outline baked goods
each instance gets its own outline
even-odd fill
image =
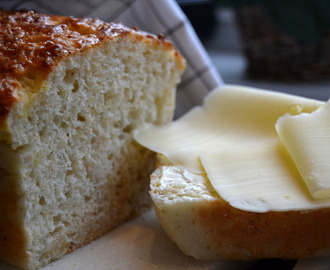
[[[266,258],[281,258],[294,259],[329,255],[330,245],[330,198],[314,199],[302,178],[296,163],[292,159],[276,132],[275,125],[281,116],[291,114],[294,119],[304,115],[313,116],[308,123],[313,121],[313,126],[302,124],[294,135],[300,150],[304,149],[302,156],[315,166],[314,175],[322,176],[319,164],[326,168],[326,158],[320,154],[320,150],[312,151],[316,147],[315,140],[323,142],[322,148],[326,150],[330,143],[325,139],[329,134],[326,105],[320,101],[258,89],[236,86],[224,86],[215,90],[207,96],[202,106],[193,109],[180,119],[161,127],[150,125],[134,132],[135,139],[143,145],[159,153],[159,165],[151,177],[151,194],[160,223],[168,234],[186,254],[202,260],[235,259],[244,260]],[[322,191],[328,187],[321,185]],[[328,125],[317,125],[324,122]],[[324,182],[330,181],[325,177]]]
[[[245,211],[232,207],[217,194],[210,183],[206,174],[202,175],[191,173],[170,163],[162,156],[159,166],[151,176],[151,195],[154,203],[157,216],[165,231],[184,253],[201,260],[217,260],[221,259],[246,260],[265,258],[272,258],[295,259],[322,256],[329,256],[330,238],[330,209],[290,211],[273,211],[261,213]]]
[[[83,245],[146,208],[150,202],[148,193],[149,175],[153,169],[154,154],[137,144],[130,136],[133,130],[145,123],[162,124],[171,120],[174,108],[175,90],[184,69],[184,60],[162,36],[158,37],[116,24],[106,23],[99,20],[45,15],[32,12],[12,12],[0,11],[0,34],[0,197],[0,259],[27,269],[36,269]]]

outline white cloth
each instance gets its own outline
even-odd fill
[[[33,10],[44,13],[80,17],[84,16],[89,17],[96,17],[105,21],[120,22],[130,27],[136,27],[144,31],[156,34],[160,33],[173,43],[175,47],[183,56],[187,62],[187,67],[177,91],[177,103],[176,116],[180,116],[190,108],[202,102],[204,96],[215,87],[223,83],[221,78],[185,15],[180,8],[176,1],[172,0],[70,0],[53,0],[49,1],[33,0],[28,1],[16,0],[0,1],[0,8],[20,10],[20,9]]]

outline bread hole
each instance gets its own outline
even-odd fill
[[[97,140],[96,137],[93,137],[90,142],[91,142],[92,145],[96,143]]]
[[[66,74],[63,80],[64,80],[65,83],[72,83],[73,79],[74,81],[75,74],[79,72],[78,68],[74,68],[70,70],[67,70]]]
[[[118,121],[114,122],[113,126],[115,127],[113,128],[121,128],[122,126],[122,121]]]
[[[53,120],[56,125],[59,126],[61,125],[62,120],[61,116],[57,115],[55,115],[54,118],[54,120]]]
[[[61,128],[66,129],[70,126],[65,122],[63,120],[60,125]]]
[[[161,185],[160,181],[159,183],[158,181],[155,185],[156,187],[160,187]]]
[[[57,95],[59,96],[63,96],[65,91],[63,88],[64,87],[59,86],[57,90]]]
[[[72,213],[72,216],[71,214],[72,218],[76,218],[80,216],[76,213]]]
[[[40,138],[44,137],[45,132],[44,131],[43,129],[39,131],[39,136]]]
[[[126,64],[124,69],[124,73],[129,74],[131,73],[131,66],[127,64]]]
[[[131,133],[134,128],[132,124],[130,124],[126,126],[123,131],[126,133]]]
[[[77,118],[78,121],[85,122],[86,120],[86,119],[82,114],[78,113]]]
[[[143,52],[143,56],[147,58],[151,56],[152,55],[151,51],[148,50]]]
[[[57,234],[61,231],[61,227],[57,227],[56,229],[51,232],[50,233],[51,236],[53,236]]]
[[[72,92],[75,93],[79,90],[79,84],[77,80],[75,80],[73,86]]]
[[[71,225],[68,221],[64,220],[62,222],[65,227],[69,227]]]
[[[127,99],[132,102],[133,102],[134,97],[133,93],[134,92],[130,90],[132,89],[126,87],[124,90],[124,94]]]
[[[119,102],[121,98],[121,94],[123,94],[118,92],[113,91],[109,91],[104,93],[104,101],[109,103],[109,100],[111,104],[116,103],[114,102]],[[115,87],[111,87],[112,90]]]
[[[46,201],[43,195],[42,197],[40,197],[39,201],[39,205],[43,205],[42,206],[46,204]]]
[[[66,172],[66,176],[70,176],[74,175],[74,171],[73,170],[69,170]]]
[[[84,202],[89,202],[91,200],[91,196],[85,196],[84,200],[86,201]]]
[[[54,151],[52,151],[47,155],[47,159],[50,160],[54,160],[54,156],[53,155]]]
[[[32,116],[33,115],[29,115],[27,118],[29,123],[33,123],[34,119]]]
[[[125,66],[125,68],[130,65],[131,65],[132,61],[134,61],[130,55],[126,55],[125,58],[122,59],[122,61]]]
[[[124,134],[120,134],[118,138],[120,142],[121,141],[123,141],[127,138],[126,137]]]
[[[69,192],[68,190],[65,194],[65,197],[68,199],[72,198],[72,193],[70,189]]]
[[[112,95],[111,92],[106,92],[104,95],[104,100],[106,101],[110,99],[111,99]]]
[[[59,215],[53,217],[53,221],[54,225],[60,224],[59,223],[61,220],[62,219],[61,214],[57,214]]]
[[[108,160],[112,160],[114,158],[114,154],[112,153],[110,154],[109,154],[107,158]]]

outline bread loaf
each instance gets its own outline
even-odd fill
[[[184,69],[184,60],[162,36],[158,37],[116,24],[106,23],[96,19],[65,17],[39,14],[32,12],[12,12],[0,11],[0,229],[0,260],[28,269],[37,269],[92,240],[127,219],[136,215],[151,204],[148,193],[149,176],[154,168],[154,154],[137,144],[131,136],[133,130],[146,123],[164,124],[172,119],[175,100],[175,90]]]
[[[248,260],[268,258],[297,259],[324,256],[329,256],[330,240],[330,208],[326,209],[276,212],[272,211],[262,213],[245,211],[233,207],[223,200],[213,188],[208,179],[206,174],[197,174],[189,172],[182,168],[172,164],[164,157],[160,156],[160,164],[151,177],[151,194],[155,207],[156,213],[161,224],[169,236],[185,254],[189,255],[201,260]]]

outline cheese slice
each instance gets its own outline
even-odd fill
[[[262,145],[256,145],[252,147],[242,148],[232,151],[220,152],[216,154],[203,154],[200,158],[206,173],[217,193],[233,207],[243,210],[255,212],[280,211],[311,209],[321,208],[325,205],[330,206],[330,200],[325,204],[318,200],[312,198],[298,172],[292,160],[287,152],[279,142]]]
[[[179,166],[191,172],[202,174],[205,169],[209,179],[220,196],[236,207],[244,210],[257,212],[308,209],[330,206],[330,200],[321,203],[312,199],[293,163],[285,154],[278,154],[278,149],[281,144],[275,129],[275,124],[279,117],[286,113],[295,114],[312,112],[324,105],[322,102],[301,97],[244,87],[232,86],[227,86],[215,90],[206,97],[203,107],[196,107],[180,119],[165,126],[147,126],[134,134],[135,139],[144,146],[167,157],[175,166]],[[222,189],[222,180],[226,180],[226,189]],[[255,198],[252,204],[251,197]]]
[[[286,115],[280,118],[276,124],[276,128],[281,140],[287,149],[295,163],[311,194],[316,199],[325,199],[330,198],[330,101],[328,101],[326,105],[314,112],[309,114],[301,114],[296,116]]]

